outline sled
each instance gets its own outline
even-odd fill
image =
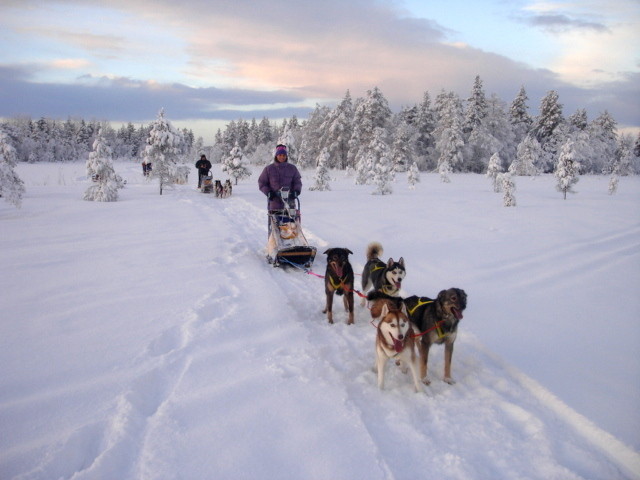
[[[208,175],[202,177],[201,192],[204,193],[212,193],[214,184],[212,175]]]
[[[301,227],[300,202],[298,198],[288,199],[288,189],[282,189],[278,192],[286,208],[279,210],[268,210],[268,227],[267,261],[275,267],[284,266],[292,266],[307,269],[312,266],[316,253],[316,247],[309,245]]]

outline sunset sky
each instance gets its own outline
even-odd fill
[[[302,120],[317,103],[333,107],[349,89],[354,99],[377,85],[395,110],[420,102],[426,90],[434,98],[442,89],[453,90],[464,99],[469,97],[475,76],[480,75],[487,95],[495,94],[510,105],[522,85],[528,91],[530,114],[536,115],[542,97],[550,90],[557,90],[566,116],[586,107],[590,120],[607,109],[617,121],[620,130],[629,127],[637,135],[640,121],[640,0],[546,2],[526,0],[269,0],[98,0],[1,0],[0,5],[0,117],[25,116],[59,118],[77,117],[118,122],[149,123],[161,107],[177,126],[190,128],[210,142],[216,129],[233,119],[267,117],[274,121],[296,114]]]

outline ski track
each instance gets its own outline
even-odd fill
[[[461,327],[454,358],[455,387],[442,383],[443,347],[434,347],[429,361],[432,384],[416,395],[410,377],[388,362],[385,391],[379,392],[373,367],[375,330],[368,314],[356,297],[355,325],[347,326],[341,297],[334,298],[334,325],[329,325],[321,311],[324,305],[323,281],[304,272],[272,268],[265,261],[266,213],[240,198],[217,199],[186,189],[173,193],[178,201],[192,203],[199,217],[223,235],[224,241],[208,266],[217,274],[215,287],[147,345],[129,365],[138,375],[123,390],[106,420],[80,428],[45,456],[40,465],[16,479],[61,479],[110,478],[127,471],[127,478],[179,478],[181,473],[162,470],[176,452],[167,444],[180,441],[181,419],[179,413],[184,392],[176,394],[197,361],[232,369],[232,355],[238,356],[237,329],[253,322],[253,329],[238,362],[254,362],[270,375],[327,385],[346,401],[341,405],[353,427],[369,437],[366,448],[377,461],[368,478],[399,479],[427,473],[430,478],[487,478],[604,479],[633,478],[632,472],[619,472],[613,464],[603,464],[600,449],[589,445],[573,422],[539,401],[531,401],[531,388],[510,374],[505,381],[504,366]],[[251,306],[251,291],[246,288],[263,283],[276,290],[284,302],[277,306],[281,326],[292,325],[290,333],[272,332],[269,326],[244,317],[254,315],[261,306]],[[604,255],[585,259],[582,267],[591,269],[610,260],[611,255],[633,254],[637,249],[637,231],[623,230],[600,237]],[[568,254],[580,259],[582,255],[580,243],[567,245],[540,258],[512,262],[499,273],[509,275]],[[273,338],[294,334],[303,336],[290,351],[286,345],[274,347]],[[248,261],[256,273],[253,279],[242,278],[230,266]],[[217,387],[226,391],[256,379],[243,378]],[[314,271],[324,274],[325,257],[319,248]],[[327,243],[311,232],[304,232],[314,245]],[[474,451],[480,437],[485,449],[481,452]],[[587,465],[584,458],[592,456],[599,459]],[[535,282],[548,282],[548,278],[537,275]],[[532,466],[530,458],[544,459]],[[476,471],[477,464],[485,466],[486,471]],[[457,424],[466,426],[468,431],[460,431]],[[486,432],[487,423],[495,428]],[[470,400],[475,407],[468,411]],[[545,424],[540,418],[553,421]]]
[[[566,242],[557,246],[552,250],[541,255],[522,257],[510,262],[505,262],[504,266],[496,268],[492,267],[490,275],[494,276],[498,273],[512,279],[511,285],[520,289],[533,289],[545,286],[562,284],[565,277],[559,269],[549,273],[540,269],[540,265],[562,265],[561,259],[571,258],[571,262],[563,262],[570,265],[574,273],[578,264],[578,270],[588,273],[600,270],[614,260],[618,262],[624,262],[626,258],[637,254],[640,249],[640,245],[637,241],[640,231],[635,225],[631,225],[626,228],[602,235],[598,238],[574,242]],[[596,256],[592,255],[594,243],[599,246],[602,253]],[[482,281],[482,276],[479,276],[478,281]],[[527,275],[521,274],[528,271]]]

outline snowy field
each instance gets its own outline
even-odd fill
[[[136,163],[117,163],[116,170],[129,182],[115,204],[82,201],[87,182],[83,164],[18,165],[27,189],[21,210],[0,201],[1,320],[0,337],[0,479],[396,479],[640,479],[640,177],[621,178],[617,195],[609,196],[607,177],[581,177],[576,193],[563,202],[552,177],[516,178],[518,207],[505,208],[486,177],[454,174],[449,185],[426,173],[413,191],[400,175],[391,196],[371,196],[372,187],[355,185],[338,171],[330,192],[309,192],[313,171],[303,172],[302,210],[305,234],[321,253],[330,246],[350,247],[355,272],[361,272],[367,243],[380,240],[388,257],[404,257],[407,267],[404,293],[433,296],[446,287],[462,287],[470,296],[453,357],[454,386],[442,382],[443,347],[433,347],[430,365],[432,384],[416,395],[409,376],[388,364],[386,391],[378,391],[373,370],[375,332],[366,309],[358,305],[355,325],[346,326],[346,315],[337,308],[337,323],[329,326],[321,312],[324,303],[323,280],[303,272],[274,269],[263,260],[266,232],[265,197],[257,191],[258,169],[225,200],[198,193],[193,172],[190,185],[178,186],[159,197],[157,182],[147,183]],[[324,275],[325,257],[319,253],[313,271]]]

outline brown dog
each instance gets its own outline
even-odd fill
[[[326,308],[322,312],[327,314],[328,323],[333,324],[333,318],[332,309],[334,293],[338,295],[344,295],[343,299],[345,308],[348,313],[348,324],[354,324],[354,272],[347,256],[353,253],[349,249],[343,248],[330,248],[324,252],[327,256],[327,264],[325,278]]]
[[[421,336],[417,343],[420,354],[420,373],[423,383],[429,386],[430,382],[428,375],[428,357],[430,347],[434,344],[445,344],[444,361],[444,382],[451,384],[455,383],[451,375],[451,366],[454,343],[456,338],[458,324],[462,317],[467,304],[467,295],[464,290],[457,288],[450,288],[440,292],[436,299],[413,296],[404,299],[405,304],[409,318],[417,327]]]

